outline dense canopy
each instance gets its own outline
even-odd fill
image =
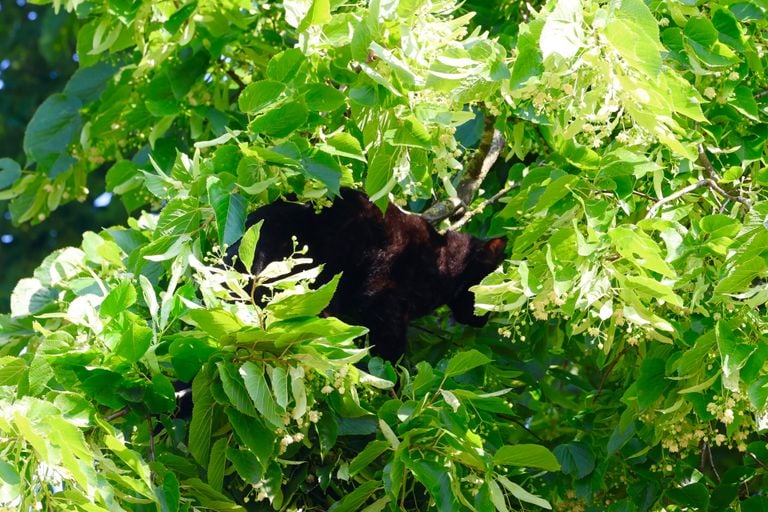
[[[43,100],[24,132],[23,156],[0,159],[0,197],[16,224],[47,223],[65,203],[88,198],[88,175],[106,170],[106,186],[131,214],[126,224],[84,232],[80,246],[56,250],[14,288],[9,311],[0,318],[0,505],[25,510],[500,510],[728,510],[750,512],[768,509],[768,316],[768,222],[766,140],[768,136],[768,5],[764,1],[560,0],[538,3],[437,0],[288,0],[278,3],[237,0],[53,0],[52,8],[79,18],[76,52],[79,67],[60,91]],[[305,260],[298,239],[295,255],[255,276],[242,275],[223,259],[227,247],[243,237],[238,257],[250,262],[260,232],[244,228],[247,212],[288,195],[322,208],[345,186],[361,188],[382,208],[388,200],[444,229],[508,239],[506,261],[474,289],[477,313],[492,313],[484,328],[463,327],[443,309],[411,324],[408,355],[397,365],[369,356],[362,342],[367,329],[322,315],[337,282],[314,286],[318,270],[286,272]],[[243,286],[254,276],[271,290],[268,305],[255,304]]]

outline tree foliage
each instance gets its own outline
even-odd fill
[[[76,40],[80,67],[60,93],[44,101],[25,130],[25,163],[2,160],[0,193],[16,223],[41,222],[64,203],[84,196],[87,174],[108,164],[107,184],[133,215],[125,225],[84,233],[82,245],[55,251],[13,290],[10,315],[0,315],[0,503],[68,510],[318,509],[341,510],[505,510],[537,507],[562,510],[764,510],[766,488],[768,373],[767,327],[768,211],[766,196],[766,3],[554,0],[530,11],[510,2],[456,4],[454,0],[291,0],[275,3],[56,0],[53,7],[74,11],[83,23]],[[320,314],[334,293],[335,281],[316,289],[317,269],[291,274],[293,265],[307,262],[299,239],[292,258],[270,264],[260,276],[242,275],[222,260],[224,248],[243,236],[246,212],[289,193],[322,207],[341,187],[358,184],[382,207],[390,197],[406,209],[483,236],[508,236],[509,259],[476,289],[476,309],[494,314],[484,329],[461,328],[440,311],[412,326],[410,356],[398,366],[368,356],[358,342],[366,330]],[[253,303],[243,284],[252,277],[267,282],[271,301],[262,307]],[[246,232],[239,258],[252,259],[258,228]],[[191,387],[192,412],[173,414]]]

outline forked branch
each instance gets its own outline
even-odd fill
[[[494,128],[495,116],[485,116],[484,131],[477,150],[469,162],[464,175],[456,187],[457,195],[438,202],[422,213],[422,217],[430,223],[434,225],[445,219],[457,214],[469,214],[468,208],[486,176],[499,157],[506,141],[501,133]],[[460,217],[456,222],[461,222]]]

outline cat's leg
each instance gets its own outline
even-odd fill
[[[407,327],[409,319],[406,310],[397,298],[388,293],[372,299],[366,306],[361,323],[369,328],[369,337],[372,346],[371,353],[393,362],[397,361],[405,352],[407,344]]]

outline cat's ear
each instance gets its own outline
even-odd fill
[[[499,237],[488,240],[483,247],[484,251],[484,255],[488,260],[494,262],[497,266],[504,258],[504,253],[506,246],[508,240],[504,237]]]

